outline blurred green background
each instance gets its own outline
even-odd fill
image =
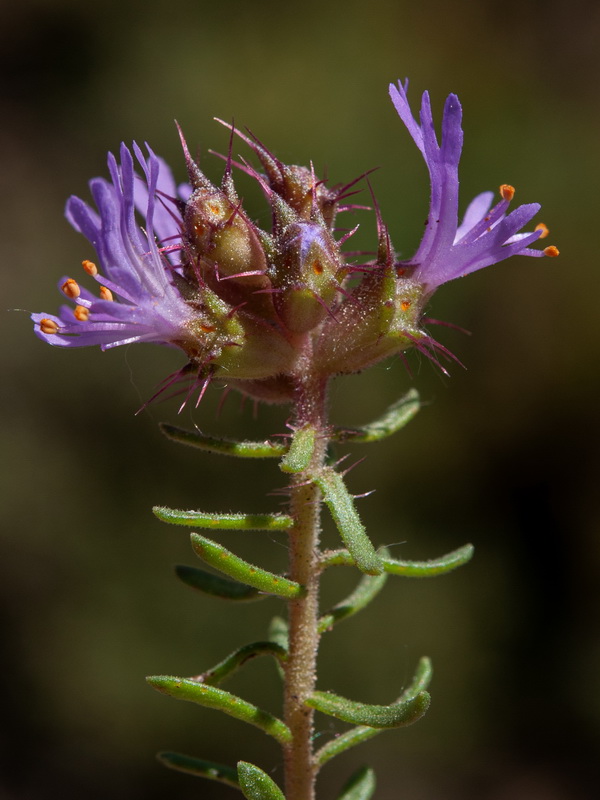
[[[506,182],[516,185],[520,202],[539,201],[561,259],[516,259],[440,289],[432,303],[431,315],[469,328],[472,338],[442,328],[439,337],[468,365],[445,380],[427,361],[411,356],[412,380],[397,360],[334,384],[333,413],[339,423],[365,422],[412,385],[417,385],[428,405],[406,431],[381,445],[353,447],[352,457],[369,456],[348,478],[353,492],[378,491],[359,505],[376,543],[393,543],[396,556],[429,559],[472,540],[477,556],[469,567],[434,581],[395,580],[369,610],[325,637],[319,687],[382,704],[396,697],[422,653],[434,659],[433,707],[414,728],[385,734],[324,768],[319,796],[332,798],[355,764],[372,763],[379,774],[379,800],[484,798],[490,800],[574,800],[596,797],[600,733],[599,538],[598,258],[597,254],[600,106],[600,6],[592,0],[479,2],[253,2],[28,0],[0,11],[2,210],[4,267],[3,438],[2,670],[4,677],[1,797],[23,800],[70,797],[158,800],[236,796],[232,790],[166,771],[152,760],[155,750],[174,749],[228,763],[244,757],[281,777],[278,750],[259,732],[214,712],[169,700],[145,687],[146,673],[192,674],[207,668],[240,643],[263,636],[269,617],[283,610],[276,600],[236,609],[196,595],[173,578],[172,563],[195,563],[185,533],[153,520],[150,505],[262,511],[277,505],[267,492],[285,483],[275,464],[246,464],[196,453],[161,439],[156,422],[177,421],[175,400],[133,415],[161,378],[181,364],[178,354],[150,346],[109,352],[52,350],[33,337],[26,312],[57,309],[56,280],[94,253],[63,219],[64,201],[71,192],[87,197],[87,179],[105,172],[105,153],[123,141],[148,140],[185,177],[173,121],[177,117],[209,176],[219,178],[222,164],[206,150],[226,150],[228,137],[213,115],[247,126],[289,163],[309,163],[338,183],[379,165],[371,179],[398,251],[408,257],[417,245],[428,203],[428,183],[420,157],[387,99],[387,83],[409,75],[413,104],[429,87],[438,119],[447,92],[458,92],[465,110],[462,209],[474,194]],[[216,432],[259,437],[283,430],[286,409],[253,409],[230,396],[218,420],[216,390],[197,411],[187,408],[178,422]],[[227,687],[276,710],[273,666],[259,660]],[[285,554],[280,537],[228,535],[232,548],[270,567],[283,567]],[[335,601],[353,585],[350,570],[327,575],[324,602]],[[266,216],[260,196],[245,180],[240,181],[254,214]],[[372,222],[357,214],[364,246],[373,242]],[[320,732],[334,730],[328,718],[319,717]]]

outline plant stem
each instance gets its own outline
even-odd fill
[[[326,399],[327,379],[311,377],[309,363],[306,370],[300,370],[296,385],[295,424],[299,427],[311,424],[317,431],[315,447],[311,463],[307,470],[294,476],[292,483],[290,511],[295,523],[290,530],[290,578],[306,587],[306,593],[300,598],[289,602],[289,654],[285,669],[285,720],[292,734],[292,741],[285,749],[285,776],[286,800],[315,800],[314,788],[316,772],[313,756],[313,710],[303,703],[314,691],[316,682],[316,660],[319,637],[318,626],[319,555],[320,516],[321,498],[319,489],[312,483],[307,482],[308,474],[322,468],[327,448]]]

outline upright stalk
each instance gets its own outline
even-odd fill
[[[305,363],[306,371],[299,370],[296,384],[295,423],[298,427],[312,425],[317,433],[315,446],[311,463],[306,471],[293,475],[290,506],[294,524],[290,531],[290,578],[306,587],[305,595],[289,602],[289,653],[285,671],[285,721],[292,734],[291,743],[285,747],[285,783],[287,800],[314,800],[316,771],[313,756],[313,721],[314,711],[305,704],[305,700],[314,692],[316,681],[316,660],[319,637],[318,626],[319,552],[321,492],[307,477],[323,466],[327,448],[326,399],[327,379],[312,377],[309,363]]]

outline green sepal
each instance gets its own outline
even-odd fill
[[[238,789],[240,788],[237,774],[237,770],[231,767],[210,761],[189,756],[173,752],[162,752],[157,754],[157,759],[166,767],[189,774],[223,783]]]
[[[243,602],[265,599],[267,595],[260,593],[256,588],[233,581],[195,567],[184,565],[175,565],[175,571],[178,578],[187,585],[206,594],[228,600]]]
[[[195,677],[194,680],[207,685],[215,686],[241,668],[245,663],[254,658],[259,656],[268,655],[272,656],[279,662],[286,660],[288,650],[271,641],[258,641],[243,646],[229,655],[228,657],[211,669]]]
[[[172,440],[210,452],[225,455],[246,458],[281,458],[288,450],[287,444],[268,441],[261,442],[245,441],[240,442],[223,438],[211,437],[195,431],[188,431],[166,423],[160,423],[159,427],[163,434]]]
[[[370,540],[355,508],[353,500],[344,483],[342,476],[331,467],[325,467],[313,477],[313,481],[322,491],[324,500],[330,511],[343,541],[351,554],[355,565],[362,571],[371,575],[380,575],[383,571],[382,559],[377,554]]]
[[[334,606],[320,618],[318,625],[318,629],[320,633],[329,630],[337,623],[355,614],[367,606],[382,589],[387,580],[387,575],[384,573],[380,575],[364,575],[355,589],[349,596],[339,603]]]
[[[420,692],[414,697],[386,706],[366,704],[352,701],[332,693],[316,691],[306,700],[306,704],[319,711],[346,722],[380,729],[402,727],[412,724],[424,715],[430,703],[430,695],[424,691]]]
[[[294,521],[292,517],[281,514],[257,514],[209,513],[198,511],[189,511],[172,509],[165,507],[155,506],[152,510],[156,517],[162,521],[172,524],[219,530],[261,530],[272,531],[287,530],[293,525]]]
[[[324,745],[315,755],[315,762],[320,767],[336,756],[359,744],[372,738],[382,732],[382,728],[376,728],[365,725],[360,725],[341,734]],[[421,657],[411,683],[402,693],[396,702],[402,703],[413,698],[423,691],[428,688],[432,675],[432,665],[430,659],[426,657]]]
[[[284,794],[274,781],[262,770],[256,766],[247,762],[241,761],[238,764],[238,773],[239,785],[245,797],[249,800],[285,800]]]
[[[354,429],[336,429],[332,437],[333,441],[341,443],[350,441],[354,443],[366,443],[378,441],[392,435],[406,425],[417,413],[421,407],[419,395],[415,389],[411,389],[401,398],[390,406],[380,418],[364,426]]]
[[[375,772],[372,768],[366,767],[360,767],[350,778],[344,786],[337,800],[370,800],[375,790],[376,784]]]
[[[432,577],[450,572],[466,563],[472,558],[474,551],[473,545],[468,544],[439,558],[426,561],[404,561],[393,559],[386,555],[381,558],[384,571],[390,574],[419,578]],[[346,549],[324,553],[320,563],[322,569],[332,566],[355,566],[355,561],[352,554]]]
[[[308,425],[294,432],[288,452],[283,457],[280,463],[280,469],[286,473],[298,473],[307,469],[310,464],[314,450],[316,434],[315,427]]]
[[[304,592],[304,588],[294,581],[255,566],[235,555],[221,545],[196,533],[191,533],[192,548],[201,559],[214,568],[239,581],[266,593],[290,599],[301,596]]]
[[[279,616],[275,616],[271,621],[268,631],[268,637],[270,641],[277,645],[288,653],[289,647],[289,628],[287,620]],[[281,679],[285,681],[285,672],[281,661],[277,661],[276,666]]]
[[[288,744],[291,740],[291,734],[289,728],[278,718],[237,696],[216,687],[200,683],[195,680],[171,676],[150,676],[146,680],[156,690],[180,700],[186,700],[210,708],[220,710],[235,718],[249,723],[259,728],[273,737],[282,744]]]

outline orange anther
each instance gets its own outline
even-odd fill
[[[544,255],[548,256],[549,257],[556,257],[559,255],[559,251],[557,247],[553,246],[549,246],[544,249]]]
[[[506,184],[502,184],[499,188],[500,193],[504,201],[510,202],[514,198],[515,190],[513,186]]]
[[[542,232],[539,238],[541,239],[546,238],[549,234],[549,230],[547,226],[543,223],[541,222],[536,225],[534,230],[537,231],[542,231]]]
[[[89,309],[83,306],[79,305],[74,309],[74,315],[77,320],[81,322],[84,322],[88,320],[90,314]]]
[[[211,333],[215,331],[216,330],[215,326],[201,324],[200,327],[201,330],[206,333]]]
[[[80,293],[80,287],[74,279],[68,279],[62,286],[61,288],[63,292],[67,297],[71,299],[75,299],[79,297]]]
[[[401,300],[401,307],[402,311],[406,311],[410,308],[412,304],[411,302],[407,300],[403,300],[402,302]]]
[[[323,273],[324,269],[323,264],[322,266],[321,262],[317,259],[316,258],[312,265],[313,270],[316,275],[320,275]]]
[[[81,262],[83,268],[90,276],[95,276],[99,273],[96,265],[93,261],[85,260]]]
[[[58,324],[53,320],[46,318],[41,320],[39,324],[41,332],[48,335],[56,334],[58,332],[59,328]]]
[[[110,289],[104,286],[101,286],[99,291],[100,299],[107,301],[113,301],[113,294]]]

